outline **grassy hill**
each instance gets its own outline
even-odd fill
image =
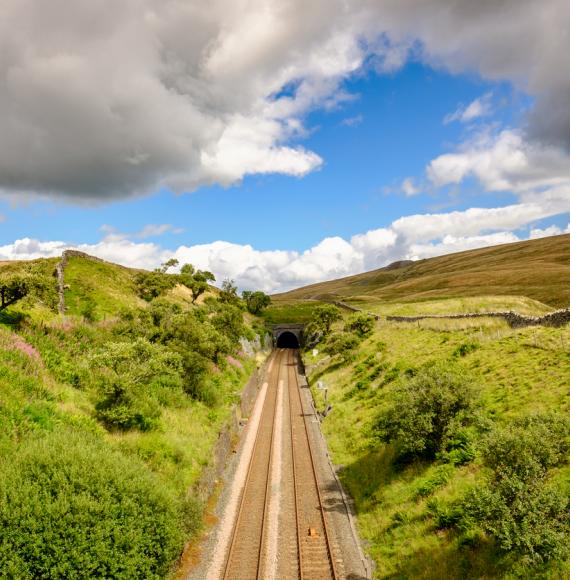
[[[335,324],[332,333],[304,353],[306,369],[318,409],[332,404],[332,411],[323,421],[323,430],[340,477],[355,502],[358,528],[375,566],[374,577],[383,579],[408,578],[432,579],[449,578],[570,578],[570,523],[567,516],[570,505],[570,393],[570,327],[512,329],[500,318],[429,319],[410,324],[379,320],[364,338],[350,328],[351,313],[342,309],[343,320]],[[372,272],[309,286],[271,297],[274,303],[263,316],[268,321],[307,322],[320,303],[340,301],[380,315],[442,314],[514,310],[531,316],[570,306],[570,234],[460,253],[414,262],[400,262]],[[450,406],[456,405],[467,384],[471,385],[472,407],[453,416],[445,441],[436,449],[433,437]],[[319,381],[327,386],[327,400],[316,386]],[[448,376],[454,377],[449,392],[444,387]],[[544,459],[550,452],[558,457],[550,463]],[[558,434],[552,425],[565,424]]]
[[[489,296],[525,297],[555,308],[570,306],[570,234],[474,250],[413,262],[404,262],[362,274],[316,284],[272,296],[276,304],[304,300],[341,300],[357,305],[384,302],[416,302],[446,298]]]
[[[1,263],[0,274],[28,272],[31,266],[43,281],[42,292],[33,292],[0,313],[0,571],[0,576],[20,579],[81,577],[160,578],[169,577],[184,546],[201,525],[202,506],[197,487],[204,470],[211,462],[220,431],[227,425],[242,387],[259,361],[242,353],[239,338],[254,336],[250,319],[236,306],[216,300],[216,291],[207,292],[211,299],[193,306],[189,289],[178,285],[148,303],[138,297],[135,277],[139,271],[79,256],[70,256],[65,271],[66,317],[58,316],[55,270],[57,259]]]
[[[554,519],[546,506],[548,497],[557,497],[566,510],[570,507],[569,423],[564,437],[555,436],[555,446],[566,440],[564,452],[540,480],[529,485],[523,477],[509,480],[514,499],[501,503],[486,454],[491,441],[508,441],[501,449],[509,457],[506,472],[532,461],[532,441],[539,441],[538,454],[550,452],[548,439],[543,433],[549,417],[568,418],[570,411],[570,327],[511,329],[503,320],[491,318],[453,320],[425,320],[416,324],[376,321],[373,331],[356,345],[348,341],[342,349],[336,348],[339,338],[348,335],[340,321],[329,337],[303,355],[317,409],[332,404],[332,410],[322,423],[333,461],[338,466],[340,478],[356,504],[357,524],[368,553],[376,565],[373,577],[382,579],[411,578],[431,580],[469,578],[570,578],[570,560],[564,546],[570,545],[570,522],[558,511],[559,528],[549,528]],[[467,415],[459,413],[454,420],[458,422],[438,453],[406,456],[401,451],[404,444],[418,444],[426,429],[444,413],[447,402],[467,384],[474,384],[474,408]],[[434,384],[440,390],[447,372],[456,377],[451,393],[436,390],[432,400],[424,375],[437,368]],[[406,426],[393,427],[396,436],[385,440],[386,425],[405,414],[411,404],[414,410],[408,414]],[[511,455],[527,428],[521,428],[521,422],[534,422],[535,428]],[[326,402],[316,382],[322,382],[328,389]],[[561,553],[547,550],[558,542]],[[409,398],[402,400],[402,391],[408,387]],[[532,552],[525,543],[531,544],[542,555]]]

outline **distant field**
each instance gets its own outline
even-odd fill
[[[346,303],[368,311],[383,315],[397,315],[401,316],[424,315],[437,315],[471,313],[480,313],[511,310],[522,314],[539,316],[551,312],[553,308],[535,300],[519,296],[476,296],[460,298],[450,298],[400,303],[385,302],[372,298],[346,300]]]
[[[525,297],[553,308],[570,306],[570,234],[552,237],[463,252],[404,264],[400,267],[389,267],[337,280],[316,284],[273,296],[274,303],[312,299],[329,301],[338,300],[359,302],[363,304],[380,302],[399,303],[431,301],[435,299],[485,296],[508,297]]]

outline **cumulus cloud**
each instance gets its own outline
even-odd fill
[[[479,118],[489,116],[491,113],[491,107],[492,93],[487,93],[481,97],[476,99],[466,106],[461,106],[452,113],[448,114],[444,119],[444,124],[448,124],[457,121],[464,123],[468,123]]]
[[[570,212],[570,157],[560,148],[535,142],[528,142],[519,131],[505,130],[496,135],[483,132],[460,146],[457,152],[444,154],[431,161],[427,168],[427,176],[434,185],[438,187],[453,184],[458,184],[470,177],[476,178],[488,192],[513,192],[521,201],[511,218],[516,219],[519,212],[534,214],[536,219]],[[502,214],[502,210],[498,209],[497,215]]]
[[[562,228],[555,225],[552,225],[543,229],[539,228],[533,228],[530,230],[529,239],[535,239],[564,234],[565,233],[570,233],[570,222],[564,230]]]
[[[283,250],[261,251],[251,246],[221,241],[191,246],[180,245],[172,250],[156,243],[134,241],[110,228],[104,229],[105,237],[96,244],[70,244],[63,241],[41,241],[25,238],[0,247],[0,260],[23,260],[60,255],[64,249],[75,248],[110,261],[132,267],[152,269],[173,256],[181,263],[191,263],[200,268],[212,271],[219,282],[226,278],[233,278],[241,289],[259,289],[269,292],[276,292],[374,269],[402,259],[420,259],[475,248],[517,241],[525,238],[515,233],[531,226],[529,237],[533,238],[564,233],[560,227],[552,226],[541,229],[532,225],[549,214],[538,205],[520,203],[501,208],[475,208],[447,213],[406,216],[395,221],[390,226],[358,234],[347,240],[337,236],[324,239],[313,247],[302,252]],[[570,233],[570,223],[564,232]]]
[[[294,143],[305,134],[302,118],[315,107],[334,107],[351,97],[342,89],[342,81],[368,63],[380,73],[389,73],[403,66],[411,54],[431,65],[455,72],[474,71],[491,80],[506,80],[534,96],[537,102],[528,119],[529,140],[570,148],[570,76],[564,73],[570,41],[564,25],[570,17],[570,4],[564,0],[508,0],[500,2],[389,0],[213,0],[209,2],[167,0],[79,0],[73,1],[7,0],[0,5],[0,187],[5,193],[62,196],[75,200],[103,200],[142,194],[162,186],[183,192],[211,183],[230,185],[248,174],[276,172],[300,177],[322,165],[321,156]],[[484,101],[470,104],[460,115],[465,120],[484,114]]]

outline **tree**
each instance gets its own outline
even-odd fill
[[[233,304],[237,304],[239,301],[239,297],[237,293],[237,287],[232,279],[225,279],[222,284],[222,286],[219,295],[219,300],[224,303]]]
[[[251,313],[257,315],[271,303],[271,299],[268,295],[261,291],[245,291],[241,294],[246,304],[247,310]]]
[[[163,272],[160,270],[156,270],[152,272],[147,272],[145,271],[137,273],[135,277],[135,283],[138,295],[145,300],[149,302],[161,295],[170,289],[173,288],[176,283],[176,278]]]
[[[4,309],[25,297],[30,292],[30,286],[28,278],[18,273],[7,273],[0,275],[0,310],[4,310]]]
[[[318,332],[322,332],[326,337],[331,331],[332,324],[342,318],[341,311],[337,306],[330,304],[326,304],[315,308],[310,325],[312,330]]]
[[[184,264],[181,269],[181,272],[179,278],[180,283],[189,288],[192,294],[192,303],[195,303],[199,296],[208,290],[209,286],[209,282],[215,282],[215,276],[209,271],[196,270],[192,264]]]
[[[176,258],[171,258],[165,262],[158,268],[154,271],[156,272],[165,273],[171,268],[178,266],[179,262]]]

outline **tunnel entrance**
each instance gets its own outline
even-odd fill
[[[295,348],[295,349],[299,348],[299,342],[296,335],[292,332],[288,331],[283,331],[277,339],[277,348]]]

